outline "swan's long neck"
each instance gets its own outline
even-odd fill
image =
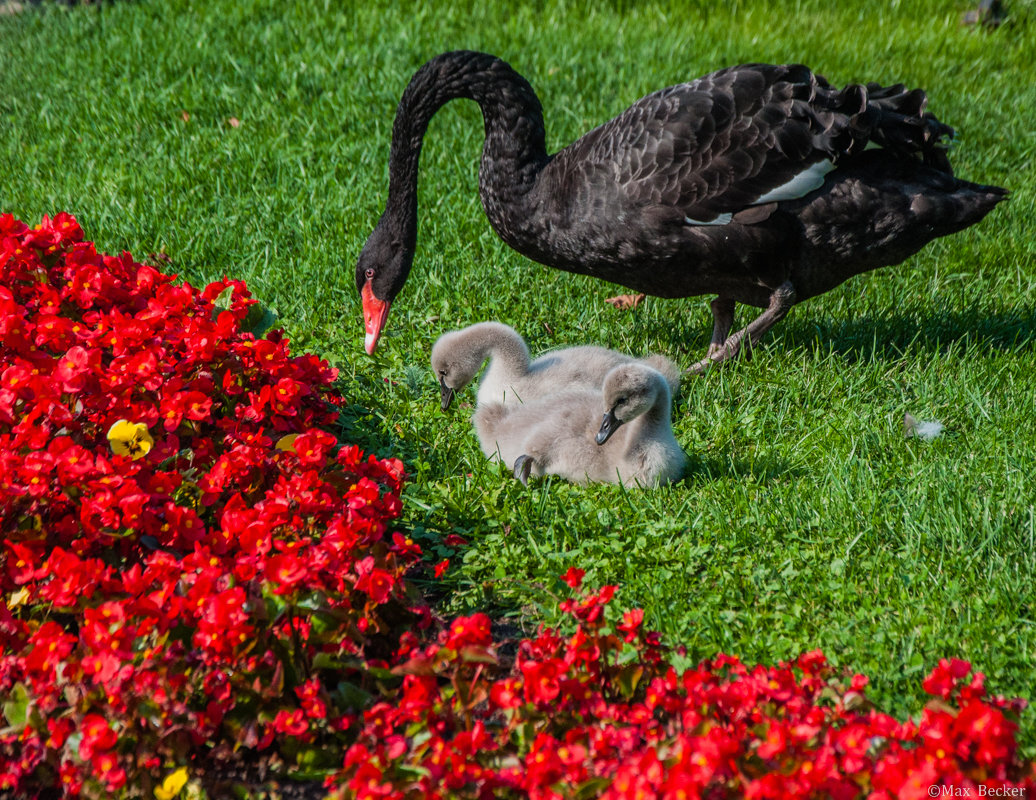
[[[641,415],[628,423],[630,430],[630,441],[636,441],[642,438],[653,438],[657,436],[659,431],[663,431],[669,427],[671,414],[671,394],[667,386],[663,384],[659,387],[654,403]]]
[[[487,216],[500,237],[510,243],[527,210],[521,210],[522,198],[530,191],[547,160],[541,105],[529,83],[502,60],[486,54],[468,51],[456,51],[437,56],[417,71],[402,96],[394,123],[390,159],[390,184],[386,215],[394,218],[405,247],[412,249],[416,240],[418,163],[423,139],[432,116],[448,101],[460,98],[472,99],[479,104],[483,114],[486,135],[480,170],[480,193]]]
[[[478,355],[480,365],[490,358],[490,365],[487,372],[487,379],[491,372],[496,379],[509,381],[515,380],[527,374],[530,367],[530,353],[523,339],[513,330],[499,323],[488,322],[474,325],[470,328],[471,348]]]

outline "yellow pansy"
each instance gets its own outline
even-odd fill
[[[136,460],[146,455],[155,443],[144,423],[135,423],[120,419],[110,427],[107,435],[112,451],[119,455],[127,455]]]
[[[157,800],[172,800],[182,789],[187,781],[188,773],[186,767],[181,767],[170,774],[166,777],[161,786],[154,787],[154,794]]]
[[[275,444],[275,448],[283,451],[296,452],[295,449],[294,443],[299,434],[289,434],[280,438]]]

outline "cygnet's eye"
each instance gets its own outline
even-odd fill
[[[620,397],[616,399],[615,406],[618,407],[624,405],[628,402],[628,397],[624,396],[620,396]]]

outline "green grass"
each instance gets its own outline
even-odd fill
[[[174,270],[196,285],[225,274],[244,279],[279,316],[296,346],[323,354],[339,367],[348,404],[343,435],[382,455],[400,455],[411,473],[403,521],[433,559],[452,556],[440,605],[448,613],[487,608],[528,628],[556,618],[557,575],[577,563],[594,583],[619,583],[623,603],[644,605],[649,623],[696,660],[722,650],[769,663],[819,646],[836,662],[871,675],[873,696],[899,715],[920,707],[920,678],[942,655],[970,658],[1000,693],[1036,697],[1036,540],[1036,295],[1034,199],[1036,195],[1036,3],[1014,0],[1011,23],[993,32],[960,27],[965,4],[939,1],[597,3],[548,0],[532,5],[379,3],[340,9],[341,3],[223,0],[202,3],[121,1],[100,6],[34,9],[0,19],[0,208],[31,222],[44,213],[71,210],[101,250],[169,254]],[[795,309],[753,359],[687,382],[674,414],[676,435],[691,457],[690,475],[677,487],[645,493],[544,481],[525,489],[482,457],[468,421],[470,402],[443,416],[427,361],[431,343],[446,330],[493,317],[516,326],[534,350],[590,341],[634,352],[660,351],[688,365],[705,351],[712,325],[706,298],[648,302],[635,312],[617,313],[602,301],[621,289],[529,263],[492,234],[476,199],[481,117],[473,103],[451,103],[433,119],[422,158],[420,238],[416,266],[375,359],[365,357],[352,266],[385,200],[389,132],[397,99],[412,71],[437,52],[460,47],[485,49],[507,58],[541,93],[551,148],[562,146],[651,90],[739,61],[803,61],[835,81],[902,81],[929,89],[932,109],[960,132],[953,156],[959,175],[1012,188],[1012,200],[978,227],[936,243],[900,267],[870,274]],[[902,436],[903,413],[944,421],[947,435],[928,443]],[[462,549],[442,544],[449,531],[468,537]],[[1030,748],[1036,739],[1030,713],[1023,734]]]

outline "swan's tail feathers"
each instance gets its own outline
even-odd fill
[[[958,225],[954,230],[960,230],[975,224],[987,215],[999,203],[1009,198],[1010,194],[1008,190],[997,186],[975,184],[959,180],[960,186],[953,198],[956,206]]]
[[[919,155],[925,164],[952,175],[953,171],[947,155],[947,149],[954,135],[953,128],[943,123],[927,110],[928,97],[922,89],[908,90],[901,84],[885,87],[870,82],[866,87],[868,102],[868,115],[873,121],[870,139],[873,143],[904,156]]]
[[[928,98],[922,89],[909,90],[902,84],[883,86],[877,83],[851,84],[839,90],[816,75],[812,105],[815,118],[814,146],[828,152],[835,161],[866,149],[880,147],[905,157],[919,157],[925,164],[948,174],[953,172],[945,151],[954,135],[954,130],[936,118],[927,108]]]
[[[943,236],[960,231],[977,223],[1009,196],[1008,190],[997,186],[976,184],[953,177],[945,173],[924,167],[918,164],[912,177],[904,184],[911,198],[908,215],[912,218],[914,227],[926,230],[937,236]]]

